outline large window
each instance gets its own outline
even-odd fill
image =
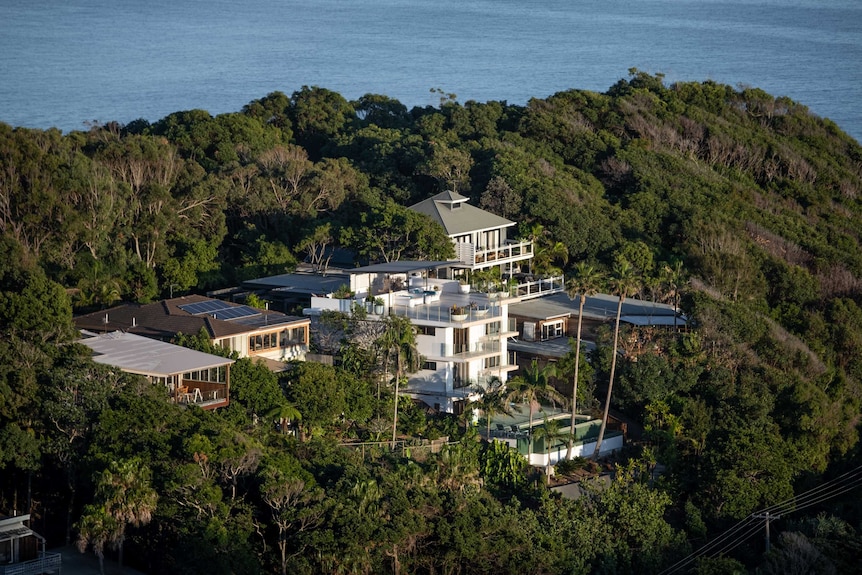
[[[436,371],[437,369],[437,362],[429,361],[425,361],[422,366],[422,369]]]
[[[249,337],[249,351],[254,352],[278,348],[279,346],[279,335],[276,331],[272,333],[258,334]]]

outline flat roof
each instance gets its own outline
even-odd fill
[[[571,299],[564,293],[556,293],[509,305],[509,314],[524,317],[546,320],[571,315],[577,317],[579,306],[579,298]],[[621,321],[636,325],[659,325],[672,326],[676,322],[680,325],[686,325],[687,319],[683,314],[679,313],[670,305],[630,298],[626,298],[623,303]],[[598,294],[585,298],[584,319],[603,320],[615,319],[619,302],[618,296],[605,294]]]
[[[435,269],[443,267],[449,267],[462,264],[459,260],[437,261],[413,261],[399,261],[387,262],[344,270],[345,273],[352,274],[375,273],[406,273],[430,269]]]
[[[117,331],[103,334],[84,333],[89,336],[78,341],[94,351],[93,360],[98,363],[113,366],[130,373],[163,377],[229,365],[235,362],[226,358],[190,349],[139,335]]]
[[[339,270],[327,274],[305,273],[289,273],[243,281],[241,284],[244,289],[264,289],[288,291],[300,293],[321,294],[334,292],[342,285],[349,285],[350,280],[348,275]]]

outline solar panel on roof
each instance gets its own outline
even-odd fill
[[[242,306],[232,307],[220,310],[216,313],[217,319],[235,319],[244,317],[248,317],[261,314],[260,311],[251,307],[242,305]]]
[[[203,315],[209,315],[215,319],[228,320],[254,316],[261,314],[260,310],[245,305],[235,306],[220,300],[207,300],[178,306],[186,312],[196,316]]]
[[[206,301],[198,302],[177,306],[185,311],[193,315],[211,314],[231,307],[229,304],[220,300],[208,300]]]

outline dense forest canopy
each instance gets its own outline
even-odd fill
[[[268,95],[229,115],[183,110],[157,121],[99,125],[86,132],[0,128],[0,511],[32,512],[53,542],[80,541],[94,549],[125,549],[125,559],[153,573],[510,573],[656,573],[679,562],[751,514],[859,471],[862,404],[862,147],[832,122],[812,116],[804,105],[754,88],[735,88],[710,82],[665,84],[662,78],[634,70],[604,93],[570,90],[520,106],[443,97],[439,106],[409,109],[389,97],[369,94],[353,102],[319,86]],[[245,359],[236,362],[230,408],[212,413],[170,405],[159,389],[93,363],[73,341],[72,312],[234,285],[243,279],[291,271],[300,261],[316,264],[326,248],[345,247],[364,261],[445,258],[450,248],[441,228],[406,207],[442,190],[455,190],[483,208],[518,222],[520,235],[536,241],[536,266],[573,275],[581,262],[608,273],[622,260],[637,274],[637,297],[681,304],[693,324],[685,333],[627,329],[612,403],[645,428],[645,441],[627,451],[611,486],[574,501],[553,497],[516,456],[476,440],[476,430],[457,418],[430,417],[402,398],[397,428],[407,437],[451,437],[440,454],[346,450],[341,441],[385,439],[395,394],[377,384],[392,357],[378,344],[345,346],[340,366],[298,365],[280,377]],[[765,555],[759,538],[711,548],[682,572],[849,572],[857,569],[862,545],[861,499],[851,490],[793,510],[773,526],[773,550]],[[610,333],[601,332],[577,402],[596,410],[611,365]],[[115,514],[118,477],[134,485],[140,517]],[[334,319],[348,336],[361,328],[347,319]],[[299,437],[283,433],[287,421],[299,422]],[[204,348],[206,343],[190,336],[182,343]],[[666,470],[657,480],[651,472],[658,463]]]

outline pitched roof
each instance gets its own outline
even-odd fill
[[[477,231],[512,226],[515,222],[468,204],[468,198],[453,191],[446,191],[413,205],[410,209],[428,216],[443,226],[449,236],[455,236]]]
[[[78,341],[93,350],[95,354],[93,358],[95,362],[113,366],[127,372],[153,376],[167,377],[172,375],[224,366],[232,364],[233,360],[133,334],[117,331],[115,332],[96,335],[94,334]]]
[[[171,339],[180,333],[191,335],[198,334],[203,327],[213,339],[234,335],[252,332],[274,325],[308,322],[308,318],[287,315],[279,312],[249,308],[242,311],[224,314],[224,318],[219,317],[220,311],[191,313],[188,309],[189,304],[204,304],[211,302],[222,310],[237,310],[247,307],[242,305],[197,295],[188,295],[150,304],[125,304],[106,310],[76,317],[74,321],[77,328],[97,332],[123,331],[163,340]],[[247,315],[227,320],[227,316],[241,314]]]

